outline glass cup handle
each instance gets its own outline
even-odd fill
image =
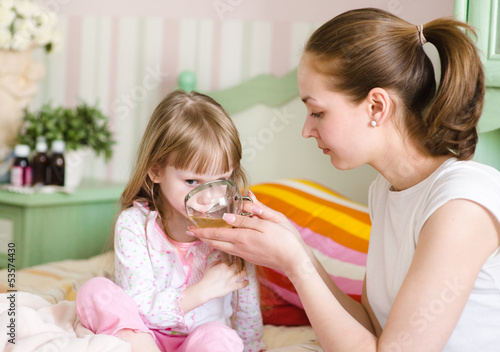
[[[242,199],[244,201],[249,201],[253,203],[253,200],[248,196],[242,196],[238,198]],[[251,215],[251,213],[242,212],[241,215],[246,216]]]

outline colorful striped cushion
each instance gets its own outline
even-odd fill
[[[339,288],[356,300],[360,301],[365,270],[367,250],[371,224],[367,207],[351,200],[328,188],[311,181],[296,179],[291,179],[255,185],[250,188],[259,201],[287,216],[294,224]],[[258,267],[261,284],[271,290],[284,300],[296,306],[303,308],[300,300],[292,284],[283,273],[268,268]]]

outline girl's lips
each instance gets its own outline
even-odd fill
[[[328,153],[330,150],[326,148],[321,148],[319,149],[323,149],[322,150],[324,154],[328,154]]]

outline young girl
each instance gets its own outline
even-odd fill
[[[233,214],[225,215],[226,222],[236,227],[216,232],[212,229],[190,229],[191,233],[217,248],[242,257],[251,262],[276,268],[288,274],[298,293],[323,348],[328,351],[448,351],[500,351],[500,173],[493,168],[471,160],[478,140],[477,125],[481,114],[485,91],[485,78],[481,61],[474,43],[464,30],[473,30],[467,25],[445,17],[417,26],[379,9],[365,8],[340,14],[317,29],[308,40],[297,73],[300,95],[307,109],[302,135],[317,140],[318,146],[337,169],[351,169],[367,163],[381,173],[370,187],[369,206],[372,223],[362,304],[351,299],[336,286],[294,229],[283,216],[255,201],[253,205],[262,207],[260,218],[245,218]],[[423,49],[427,42],[432,43],[439,52],[441,71],[436,80],[433,64]]]
[[[240,163],[242,152],[237,130],[231,120],[220,105],[207,96],[194,92],[175,91],[167,96],[155,110],[144,133],[133,174],[121,197],[121,212],[115,224],[115,283],[103,278],[92,279],[79,290],[77,300],[77,311],[83,325],[96,333],[115,335],[130,341],[136,350],[187,351],[259,351],[265,347],[262,341],[263,326],[260,310],[258,285],[254,265],[246,264],[244,271],[225,254],[185,234],[189,223],[184,206],[184,196],[199,184],[219,179],[229,179],[246,188],[246,178]]]

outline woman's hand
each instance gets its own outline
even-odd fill
[[[236,228],[190,228],[188,233],[197,237],[209,245],[222,251],[242,258],[255,264],[269,267],[280,270],[288,274],[302,268],[304,264],[311,263],[300,235],[293,225],[288,221],[284,215],[269,208],[257,201],[253,195],[254,203],[245,204],[245,211],[251,212],[253,216],[245,216],[233,214],[225,214],[224,220]]]
[[[293,225],[288,219],[285,215],[269,207],[258,201],[254,194],[250,190],[248,193],[253,202],[243,202],[243,212],[251,213],[251,217],[258,217],[262,219],[268,220],[273,222],[279,224],[288,229],[302,242],[304,242],[300,234]]]

